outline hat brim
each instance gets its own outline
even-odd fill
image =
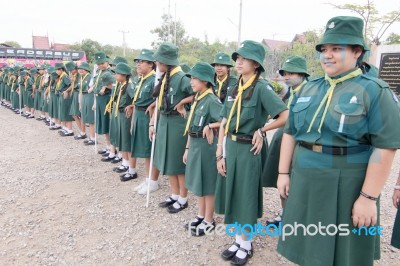
[[[321,52],[321,46],[326,44],[347,45],[358,45],[362,47],[363,47],[364,51],[369,51],[369,49],[365,42],[362,38],[355,36],[346,35],[340,34],[336,34],[330,33],[332,34],[325,35],[320,42],[315,47],[318,52]]]
[[[191,69],[193,70],[191,70],[187,73],[185,75],[190,78],[190,77],[194,77],[202,81],[208,82],[212,84],[212,86],[215,86],[215,83],[213,79],[208,78],[204,76],[200,73],[195,70]]]
[[[232,59],[236,62],[238,54],[239,55],[247,59],[253,60],[253,61],[257,62],[260,66],[261,72],[264,72],[265,70],[262,64],[264,63],[262,62],[260,62],[257,57],[256,59],[253,54],[249,53],[245,50],[240,48],[240,49],[232,54]]]
[[[102,64],[106,62],[109,62],[109,60],[110,59],[104,58],[96,60],[95,59],[95,64]]]
[[[80,69],[88,71],[90,73],[91,72],[90,69],[82,67],[78,67],[78,69]]]
[[[153,57],[139,55],[139,56],[134,59],[134,61],[141,60],[146,61],[153,62],[155,61]]]
[[[279,69],[279,73],[282,77],[284,74],[284,72],[296,73],[303,74],[307,77],[311,76],[306,72],[305,73],[304,69],[293,67],[286,67],[288,68],[283,68]]]
[[[178,59],[173,59],[167,58],[158,54],[159,53],[155,53],[153,56],[155,61],[156,61],[163,64],[168,65],[175,66],[179,65],[179,63]]]
[[[216,62],[209,64],[214,67],[216,66],[214,65],[224,65],[229,67],[233,67],[233,65],[221,62]]]

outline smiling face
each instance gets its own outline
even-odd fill
[[[362,49],[357,47],[358,48],[353,48],[347,45],[326,44],[321,46],[320,62],[322,67],[327,75],[332,77],[346,72],[356,67],[357,59],[358,59],[362,53]]]
[[[214,67],[217,77],[219,77],[224,78],[228,73],[229,67],[225,65],[219,64],[215,64]]]
[[[100,64],[97,64],[98,68],[98,69],[103,70],[108,69],[106,68],[110,65],[109,64],[108,62],[104,62]]]

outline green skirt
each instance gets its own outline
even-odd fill
[[[42,104],[42,94],[41,90],[39,93],[39,91],[35,91],[34,100],[34,104],[33,108],[36,110],[41,110]]]
[[[250,150],[252,145],[232,141],[230,138],[227,138],[226,145],[226,165],[227,177],[218,177],[217,185],[215,195],[215,201],[218,209],[217,213],[225,214],[224,224],[232,224],[236,222],[242,225],[247,224],[256,224],[258,218],[262,217],[262,202],[261,163],[261,154],[255,156]]]
[[[26,98],[27,96],[26,104],[28,108],[34,108],[34,97],[36,96],[32,96],[32,91],[27,91]]]
[[[46,113],[50,112],[49,111],[49,106],[50,98],[49,100],[44,98],[44,91],[42,94],[42,99],[41,97],[42,103],[41,110]]]
[[[69,113],[71,107],[72,99],[71,95],[68,92],[68,95],[66,99],[65,100],[63,94],[60,94],[59,97],[59,118],[61,122],[75,121]]]
[[[119,142],[120,128],[118,116],[118,110],[116,110],[116,104],[114,101],[113,104],[112,110],[113,110],[110,115],[110,121],[109,132],[110,142],[114,147],[118,147]],[[114,115],[117,114],[117,116]]]
[[[79,93],[78,91],[74,91],[72,95],[71,107],[70,108],[69,115],[73,116],[77,116],[79,117],[81,116],[81,112],[79,110]]]
[[[183,135],[185,127],[186,121],[184,118],[179,115],[167,115],[161,114],[157,127],[155,148],[154,157],[154,166],[159,170],[161,175],[183,175],[185,172],[185,165],[182,160],[186,145],[187,137]]]
[[[150,158],[151,152],[151,143],[149,137],[149,126],[150,120],[149,115],[146,115],[144,110],[140,110],[136,109],[134,112],[134,118],[131,141],[131,156],[137,158]]]
[[[58,112],[58,102],[59,94],[55,94],[54,92],[50,92],[49,112],[49,114],[50,118],[59,119]]]
[[[94,103],[94,97],[93,93],[89,93],[91,94],[83,94],[81,106],[82,106],[81,114],[83,122],[86,123],[90,124],[94,124],[94,112],[92,108]]]
[[[4,89],[4,85],[2,82],[0,85],[0,98],[1,100],[5,99]]]
[[[18,102],[19,100],[22,108],[26,106],[27,106],[27,92],[24,90],[20,89],[20,93],[18,94],[17,92],[18,96]]]
[[[22,109],[24,106],[22,104],[22,95],[20,98],[20,95],[15,91],[13,91],[12,94],[12,107],[15,109],[20,109],[20,105]],[[21,101],[21,106],[20,104]]]
[[[4,91],[5,89],[5,97],[6,101],[11,101],[11,89],[7,86],[6,88],[6,85]]]
[[[96,97],[96,106],[95,119],[96,133],[100,135],[107,134],[109,134],[110,118],[110,114],[108,113],[104,114],[106,106],[111,96],[107,95],[99,95],[97,96]]]
[[[217,138],[214,138],[213,144],[209,145],[206,138],[190,138],[190,143],[185,173],[185,184],[186,188],[192,192],[197,196],[201,197],[209,195],[214,195],[216,186],[217,171],[216,160],[214,159],[216,151]]]
[[[277,187],[278,170],[279,164],[280,150],[283,133],[283,128],[279,128],[274,134],[269,147],[264,165],[263,164],[262,181],[263,187]]]
[[[125,114],[125,112],[119,112],[117,117],[118,121],[119,132],[118,141],[118,150],[121,152],[130,152],[131,148],[131,136],[130,132],[131,118],[127,118]]]
[[[322,231],[325,235],[318,233],[313,236],[304,236],[303,230],[296,235],[286,236],[284,241],[281,236],[278,243],[278,252],[294,263],[302,265],[338,265],[342,266],[363,265],[373,265],[373,260],[380,258],[380,242],[379,235],[373,236],[357,235],[351,232],[353,229],[351,216],[353,204],[358,198],[364,181],[370,155],[370,151],[344,156],[335,156],[311,151],[297,145],[292,161],[290,191],[283,214],[283,226],[300,224],[306,227],[310,225],[337,226],[327,232],[333,232],[339,225],[347,227],[349,234],[344,236],[338,234],[330,235],[326,234],[327,230]],[[377,204],[379,226],[379,200]],[[313,227],[310,232],[316,232]]]
[[[399,249],[400,249],[400,206],[397,211],[397,215],[396,216],[394,225],[393,230],[391,242],[391,245]]]

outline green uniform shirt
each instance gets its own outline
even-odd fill
[[[146,108],[156,100],[152,96],[154,88],[155,75],[153,75],[144,80],[143,82],[135,104],[136,107]],[[140,79],[134,79],[133,84],[134,90],[132,95],[130,96],[133,100],[136,93],[137,88],[140,82]]]
[[[220,120],[220,113],[223,106],[221,102],[215,94],[209,94],[198,102],[191,121],[189,128],[189,132],[202,132],[205,126],[210,123],[216,122]]]
[[[283,111],[287,109],[284,103],[277,95],[272,88],[272,86],[265,80],[259,78],[254,87],[250,87],[243,92],[242,99],[242,103],[240,115],[240,122],[238,132],[236,132],[237,108],[236,109],[232,116],[229,127],[228,132],[240,135],[253,135],[256,130],[265,124],[269,115],[274,118]],[[230,89],[228,92],[228,96],[225,101],[221,114],[222,117],[228,118],[235,99],[232,93],[235,89]],[[253,94],[250,99],[246,99],[246,96],[252,91]]]
[[[290,108],[290,114],[284,132],[293,135],[296,140],[328,146],[345,147],[356,146],[362,144],[371,145],[378,148],[400,148],[400,114],[396,99],[386,82],[379,79],[363,74],[343,82],[336,85],[331,102],[328,109],[325,120],[319,134],[318,129],[325,106],[323,106],[316,119],[309,133],[307,131],[314,115],[319,105],[330,86],[328,82],[323,78],[321,78],[310,81],[295,95]],[[336,78],[346,75],[348,72],[340,75]]]
[[[73,86],[74,84],[73,89],[74,92],[79,92],[80,86],[79,88],[80,80],[80,76],[77,72],[75,75],[75,80]]]
[[[68,89],[71,84],[71,80],[67,74],[65,74],[62,78],[59,84],[59,87],[56,87],[56,90],[60,93],[61,93]],[[57,80],[56,84],[57,86],[58,82]]]
[[[33,91],[33,87],[34,81],[32,77],[29,77],[27,83],[26,81],[26,85],[25,87],[25,82],[20,86],[24,86],[25,90],[28,91],[32,92]]]
[[[190,84],[190,78],[186,77],[184,72],[180,71],[171,77],[170,76],[169,85],[166,92],[164,92],[163,97],[161,109],[161,114],[168,114],[172,112],[174,108],[181,100],[194,94]]]
[[[104,85],[103,85],[101,76],[105,74],[104,73],[108,72],[112,74],[111,69],[109,66],[108,68],[100,72],[102,73],[100,74],[99,75],[100,71],[101,70],[97,70],[97,74],[95,78],[94,79],[94,85],[93,83],[94,88],[94,92],[95,94],[99,94],[99,93]],[[111,90],[110,89],[106,89],[103,96],[105,95],[109,95],[111,94]]]
[[[86,94],[87,92],[88,94],[89,84],[91,77],[90,73],[87,74],[89,75],[83,76],[82,77],[82,84],[81,81],[81,76],[79,76],[76,83],[78,87],[78,91],[80,91],[82,88],[82,93]]]
[[[227,94],[230,89],[235,87],[235,86],[237,82],[237,77],[235,76],[230,76],[228,77],[230,78],[225,81],[224,82],[221,89],[220,97],[219,97],[222,103],[224,103]],[[215,94],[218,95],[219,85],[218,81],[217,83],[217,77],[215,80],[215,84],[216,86],[214,88]]]
[[[125,107],[126,107],[132,103],[132,98],[133,97],[129,96],[133,94],[133,83],[131,82],[129,82],[125,85],[127,86],[122,86],[122,83],[118,83],[117,90],[114,98],[114,102],[117,103],[118,101],[118,96],[120,92],[121,89],[123,89],[122,93],[121,94],[118,106],[117,105],[118,110],[123,111]]]

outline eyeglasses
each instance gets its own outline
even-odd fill
[[[149,62],[150,61],[142,60],[135,60],[135,62],[137,65],[145,62]]]

